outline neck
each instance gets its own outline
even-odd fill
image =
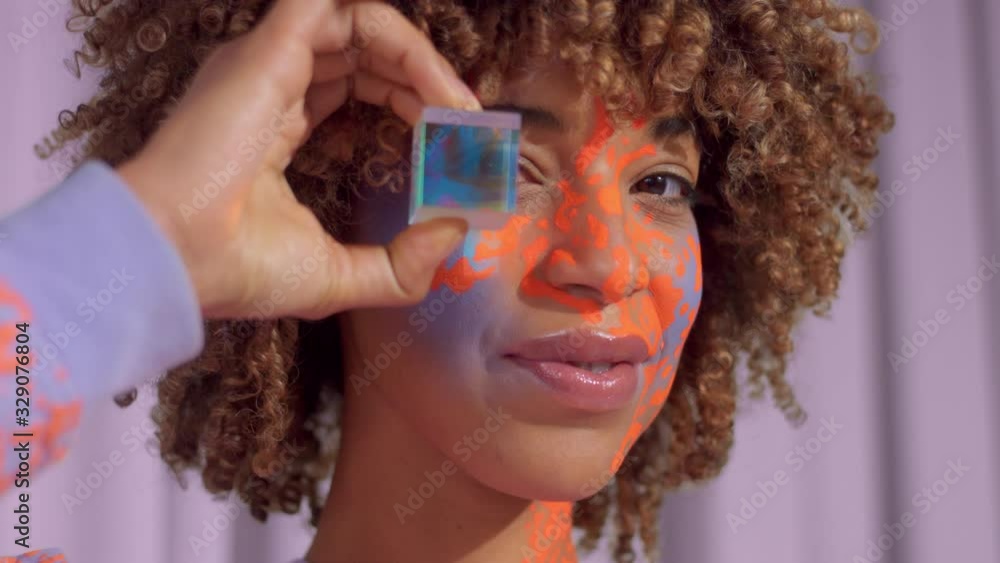
[[[571,535],[570,503],[532,501],[506,495],[481,484],[414,432],[382,398],[376,387],[360,395],[348,397],[341,420],[342,436],[335,474],[307,561],[311,563],[334,563],[364,561],[436,561],[460,563],[531,562],[573,563],[577,561]]]

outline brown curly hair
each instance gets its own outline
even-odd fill
[[[829,0],[521,0],[503,3],[473,0],[419,0],[392,3],[422,30],[488,104],[504,78],[536,56],[558,54],[618,118],[625,110],[649,116],[680,104],[694,119],[703,151],[699,190],[710,194],[713,203],[694,208],[703,251],[704,293],[667,403],[608,486],[576,505],[574,524],[584,529],[583,549],[593,548],[614,505],[616,561],[633,561],[631,541],[638,532],[649,554],[655,553],[657,513],[665,491],[717,475],[728,459],[738,392],[736,364],[745,359],[749,394],[759,398],[767,388],[788,419],[799,424],[805,417],[784,377],[793,326],[805,310],[825,314],[838,289],[841,262],[850,232],[865,229],[864,212],[878,185],[870,166],[877,153],[876,140],[892,127],[893,116],[863,77],[849,68],[851,50],[869,52],[877,41],[874,19],[861,10],[839,7]],[[317,323],[282,319],[207,322],[205,351],[198,359],[167,374],[158,384],[158,405],[154,410],[162,458],[180,476],[185,469],[199,469],[205,488],[213,493],[238,492],[260,521],[271,511],[297,512],[306,498],[315,524],[321,504],[320,482],[328,476],[335,455],[336,409],[343,386],[342,375],[330,376],[340,364],[336,318]],[[84,44],[66,64],[79,74],[81,63],[104,70],[99,92],[87,103],[60,113],[58,129],[44,143],[71,166],[86,158],[100,158],[114,165],[134,154],[151,135],[213,47],[248,31],[270,6],[266,0],[74,0],[76,12],[67,27],[83,32]],[[286,172],[298,198],[312,209],[333,234],[340,234],[349,217],[351,195],[361,186],[401,187],[405,172],[399,165],[407,133],[403,122],[383,109],[350,102],[316,130]],[[377,132],[371,139],[352,133],[362,128]]]

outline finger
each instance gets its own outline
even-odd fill
[[[358,71],[354,77],[354,90],[351,94],[354,98],[371,104],[389,107],[410,125],[415,125],[420,118],[424,105],[417,93],[413,90],[364,71]]]
[[[317,55],[313,73],[313,84],[331,82],[345,77],[354,73],[358,70],[365,70],[377,75],[386,80],[408,87],[402,68],[374,54],[370,49],[356,53],[348,51],[341,51],[333,53],[325,53]],[[442,55],[438,54],[442,65],[450,65]]]
[[[277,0],[263,19],[244,39],[247,45],[244,54],[252,63],[247,70],[261,76],[266,75],[272,80],[283,98],[282,105],[289,106],[301,97],[311,83],[317,57],[314,41],[336,16],[332,0]]]
[[[340,51],[332,53],[321,53],[317,55],[314,65],[312,83],[320,83],[333,81],[344,77],[354,72],[358,67],[359,57],[353,55],[348,51]]]
[[[386,80],[408,87],[410,86],[401,67],[381,57],[375,55],[373,51],[368,50],[362,52],[357,58],[357,68],[377,75]]]
[[[388,107],[408,123],[414,126],[419,119],[424,105],[415,92],[400,85],[365,72],[358,72],[351,77],[326,83],[311,85],[306,96],[306,113],[310,132],[340,107],[351,96],[370,104]]]
[[[325,316],[345,309],[378,306],[398,306],[419,302],[429,291],[436,268],[454,249],[466,234],[468,228],[465,220],[454,218],[442,218],[411,226],[398,235],[388,246],[345,246],[335,248],[343,254],[342,259],[330,261],[330,290],[320,315]]]
[[[305,108],[309,133],[344,104],[349,95],[349,80],[343,78],[330,82],[312,84],[307,91],[305,98]]]
[[[438,53],[429,39],[401,14],[391,7],[379,2],[357,2],[338,8],[336,16],[332,18],[330,25],[319,34],[315,44],[316,50],[333,52],[344,50],[357,52],[359,56],[370,51],[373,58],[380,58],[401,70],[402,81],[417,92],[426,104],[462,108],[478,107],[478,102],[467,87]]]

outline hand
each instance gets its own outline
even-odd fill
[[[386,105],[408,122],[415,123],[425,105],[480,109],[478,101],[428,39],[397,11],[379,2],[335,2],[331,0],[278,0],[257,28],[211,53],[185,94],[142,151],[117,169],[176,246],[187,267],[205,317],[245,318],[256,311],[255,302],[271,300],[274,310],[267,315],[318,319],[348,308],[407,304],[419,301],[428,291],[435,267],[453,250],[468,229],[461,219],[441,219],[409,227],[386,247],[342,245],[329,236],[311,211],[296,201],[283,173],[296,149],[304,143],[314,128],[351,97],[369,103]],[[219,188],[210,199],[195,207],[194,193],[213,181]],[[351,53],[354,37],[375,28],[361,53]],[[281,278],[294,271],[301,284],[292,292]],[[275,289],[283,289],[282,303],[270,299]],[[248,138],[268,141],[265,145],[245,143]]]

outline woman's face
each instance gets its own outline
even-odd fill
[[[584,94],[565,66],[550,64],[505,83],[498,101],[499,109],[520,110],[523,119],[517,213],[501,231],[471,231],[463,246],[439,268],[431,294],[415,308],[353,311],[345,320],[348,357],[345,376],[346,401],[377,392],[427,446],[440,452],[481,483],[498,490],[528,499],[575,500],[591,495],[606,484],[635,440],[657,415],[666,398],[702,294],[699,238],[688,199],[699,168],[699,150],[689,124],[677,115],[612,126],[600,100]],[[369,197],[355,208],[357,242],[385,243],[407,225],[409,195],[380,193]]]

